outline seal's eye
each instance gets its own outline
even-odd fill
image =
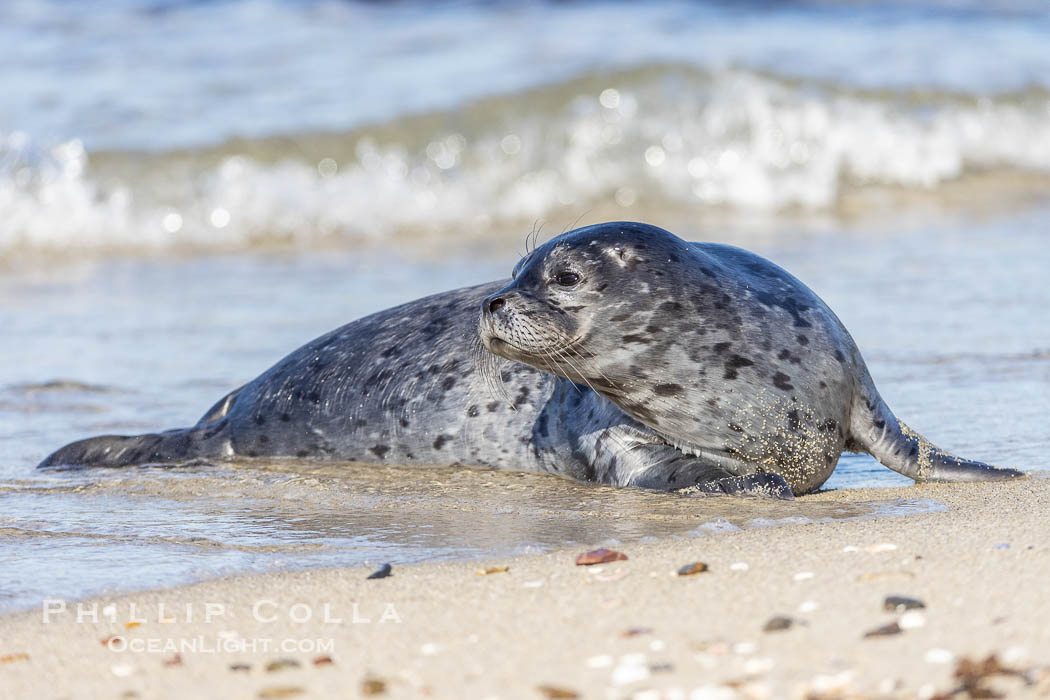
[[[577,273],[569,271],[564,271],[559,273],[555,276],[554,280],[559,286],[568,287],[576,286],[580,281],[580,277]]]

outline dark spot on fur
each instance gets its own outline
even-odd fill
[[[831,432],[835,431],[838,427],[838,422],[833,419],[827,419],[820,425],[820,429],[825,432]]]
[[[255,415],[253,420],[256,425],[264,425],[266,422],[266,418],[261,414]]]
[[[321,399],[319,392],[314,391],[307,395],[308,400],[314,404],[319,404]]]
[[[377,444],[370,448],[370,452],[371,452],[381,459],[385,459],[385,454],[391,449],[388,445]]]
[[[652,340],[645,336],[637,334],[630,334],[622,337],[622,342],[628,344],[632,343],[643,344],[651,344]]]
[[[479,414],[479,408],[475,405],[471,405],[467,410],[467,415],[470,417],[477,417]]]
[[[841,363],[845,362],[845,358],[841,350],[837,349],[836,348],[835,354],[836,360],[837,360]]]
[[[575,306],[569,306],[565,307],[565,311],[574,313],[582,310],[588,307],[582,305]]]
[[[726,352],[733,344],[729,342],[720,342],[713,345],[712,348],[715,352],[720,353],[720,354]]]
[[[645,328],[646,332],[651,334],[660,333],[664,331],[661,327],[654,325],[650,325]]]
[[[754,365],[753,361],[737,354],[729,356],[725,363],[725,371],[723,379],[736,379],[738,375],[737,369]]]
[[[623,313],[612,317],[610,320],[613,322],[622,322],[630,318],[634,314],[630,313]]]
[[[530,392],[529,388],[525,386],[522,386],[519,391],[519,395],[515,399],[514,404],[515,408],[521,406],[527,403]]]
[[[407,428],[410,424],[409,420],[406,418],[401,418],[400,421],[400,425]]]
[[[258,437],[258,442],[261,444],[268,444],[270,440],[268,435],[263,434]]]
[[[455,377],[449,376],[442,381],[441,386],[443,390],[447,391],[453,388],[456,382]]]
[[[795,327],[804,328],[812,327],[811,324],[801,315],[812,307],[800,302],[795,297],[791,296],[792,292],[788,291],[782,296],[769,292],[764,292],[757,294],[755,298],[762,304],[768,307],[777,307],[782,309],[791,315],[793,319]]]
[[[279,417],[282,422],[290,422],[291,418],[290,414],[286,412],[282,413],[281,413]]]
[[[743,433],[745,429],[735,424],[731,423],[727,425],[729,426],[728,427],[735,432],[739,433]]]
[[[699,268],[700,272],[709,277],[714,278],[716,277],[716,274],[710,269],[706,267],[702,266]]]
[[[486,410],[491,413],[491,412],[495,412],[500,408],[501,403],[497,401],[491,401],[486,406]]]
[[[441,434],[434,440],[433,445],[433,449],[442,449],[443,445],[451,439],[448,435]]]
[[[790,384],[791,377],[781,372],[777,372],[773,378],[773,383],[776,388],[785,391],[793,390],[794,387]]]
[[[673,396],[683,391],[683,387],[681,385],[673,383],[656,384],[653,389],[655,394],[659,396]]]
[[[876,419],[874,422],[874,426],[878,429],[880,430],[884,428],[885,426],[885,421],[884,421],[880,419]]]
[[[808,337],[802,334],[798,334],[796,337],[797,343],[804,346],[809,344]]]
[[[787,413],[788,427],[790,431],[798,431],[801,427],[802,424],[801,419],[797,410],[793,410]]]
[[[791,352],[787,349],[783,349],[777,354],[777,359],[781,360],[785,360],[791,356]]]
[[[719,401],[717,397],[709,397],[706,402],[711,408],[717,408]]]
[[[822,381],[819,382],[819,387],[826,390],[827,386],[826,382]]]
[[[299,458],[305,458],[310,456],[310,452],[305,449],[303,449],[296,452],[296,456]]]

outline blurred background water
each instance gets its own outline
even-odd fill
[[[0,566],[0,608],[26,605],[46,594],[75,594],[277,566],[420,560],[587,542],[604,532],[623,538],[689,533],[724,516],[719,507],[586,487],[524,475],[434,472],[408,495],[399,470],[298,470],[287,465],[202,466],[187,470],[36,475],[32,467],[49,451],[74,438],[102,432],[133,432],[189,424],[219,397],[316,335],[362,315],[421,295],[505,276],[534,226],[548,237],[574,225],[613,219],[644,219],[688,238],[742,244],[787,267],[825,298],[855,336],[885,397],[897,413],[936,442],[971,457],[1042,470],[1050,434],[1050,252],[1050,10],[1044,2],[548,2],[368,3],[328,0],[102,0],[92,3],[10,0],[0,5]],[[907,484],[868,458],[846,455],[828,487]],[[757,505],[732,521],[742,527],[767,517]],[[838,517],[802,506],[782,517]],[[603,511],[629,514],[617,530],[598,515]],[[496,494],[465,508],[466,493]]]

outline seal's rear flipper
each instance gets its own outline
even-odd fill
[[[998,467],[957,457],[939,448],[897,419],[869,380],[868,385],[855,399],[852,409],[850,441],[846,448],[870,453],[882,464],[918,482],[964,482],[1002,480],[1023,477],[1024,473],[1017,470]]]
[[[225,420],[215,424],[135,436],[100,436],[77,441],[60,448],[42,461],[37,468],[58,467],[119,467],[146,464],[159,464],[179,462],[198,457],[217,457],[227,453],[229,442],[225,435],[227,431]]]

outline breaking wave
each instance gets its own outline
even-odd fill
[[[689,212],[719,209],[774,213],[788,211],[836,213],[850,196],[872,189],[934,193],[945,184],[989,172],[1050,179],[1050,92],[1040,87],[992,96],[917,90],[862,90],[746,70],[707,71],[678,65],[656,65],[615,73],[589,74],[569,82],[476,101],[456,110],[417,115],[340,133],[311,133],[226,142],[220,146],[163,152],[133,151],[88,152],[79,140],[43,144],[24,132],[0,133],[0,260],[26,255],[235,250],[262,245],[344,245],[379,240],[469,241],[530,227],[537,218],[569,218],[591,209],[622,218],[639,218],[646,210]]]

